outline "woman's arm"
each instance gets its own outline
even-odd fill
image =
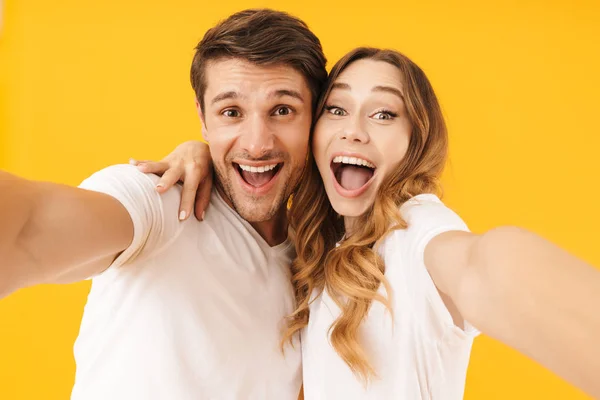
[[[203,220],[205,212],[209,204],[212,187],[213,177],[212,161],[208,145],[200,141],[188,141],[179,145],[168,155],[159,162],[130,160],[131,164],[136,165],[143,173],[153,173],[162,176],[156,188],[159,193],[164,193],[179,181],[183,182],[183,187],[179,214],[180,220],[185,220],[191,215],[193,209],[198,220]]]
[[[518,228],[506,227],[492,230],[482,236],[464,232],[447,232],[433,239],[425,249],[425,264],[438,289],[450,297],[463,317],[484,333],[501,341],[535,360],[595,397],[600,397],[600,271],[533,233]]]

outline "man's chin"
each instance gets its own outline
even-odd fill
[[[229,177],[230,179],[228,184],[223,185],[221,193],[225,195],[225,201],[244,219],[249,222],[263,222],[272,219],[281,209],[287,205],[287,199],[285,198],[286,186],[281,184],[286,181],[284,176],[280,177],[278,182],[267,191],[255,191],[250,188],[248,182],[239,182],[243,179],[237,173],[233,172]]]
[[[240,204],[238,203],[236,210],[241,217],[245,220],[252,223],[264,222],[270,220],[277,215],[280,208],[273,204],[257,205],[249,205],[244,203]]]
[[[283,204],[278,204],[277,199],[283,197],[277,193],[270,193],[259,196],[250,194],[239,188],[234,188],[235,193],[233,193],[232,199],[233,207],[238,214],[244,219],[249,222],[261,222],[271,220],[277,213]]]

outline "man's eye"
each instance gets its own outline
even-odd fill
[[[222,114],[227,117],[235,118],[240,116],[240,115],[239,111],[231,109],[229,110],[225,110]]]
[[[292,110],[288,107],[280,107],[276,109],[275,114],[276,115],[281,116],[285,116],[291,114]]]

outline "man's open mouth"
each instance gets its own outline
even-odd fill
[[[283,166],[283,162],[259,165],[252,165],[234,162],[233,164],[243,180],[249,185],[255,188],[259,188],[265,186],[275,178]]]
[[[337,182],[342,188],[348,191],[355,191],[359,190],[369,183],[375,172],[376,166],[369,161],[358,157],[337,156],[332,159],[331,168]]]

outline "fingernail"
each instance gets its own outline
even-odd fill
[[[157,189],[162,188],[164,188],[164,184],[162,183],[158,183],[156,186]]]
[[[205,217],[205,211],[203,211],[201,217],[201,221],[204,221]]]
[[[138,164],[137,160],[136,160],[132,158],[129,159],[129,164],[133,165],[137,165]]]
[[[186,218],[186,214],[187,215],[185,211],[182,210],[179,215],[179,220],[182,221]]]

